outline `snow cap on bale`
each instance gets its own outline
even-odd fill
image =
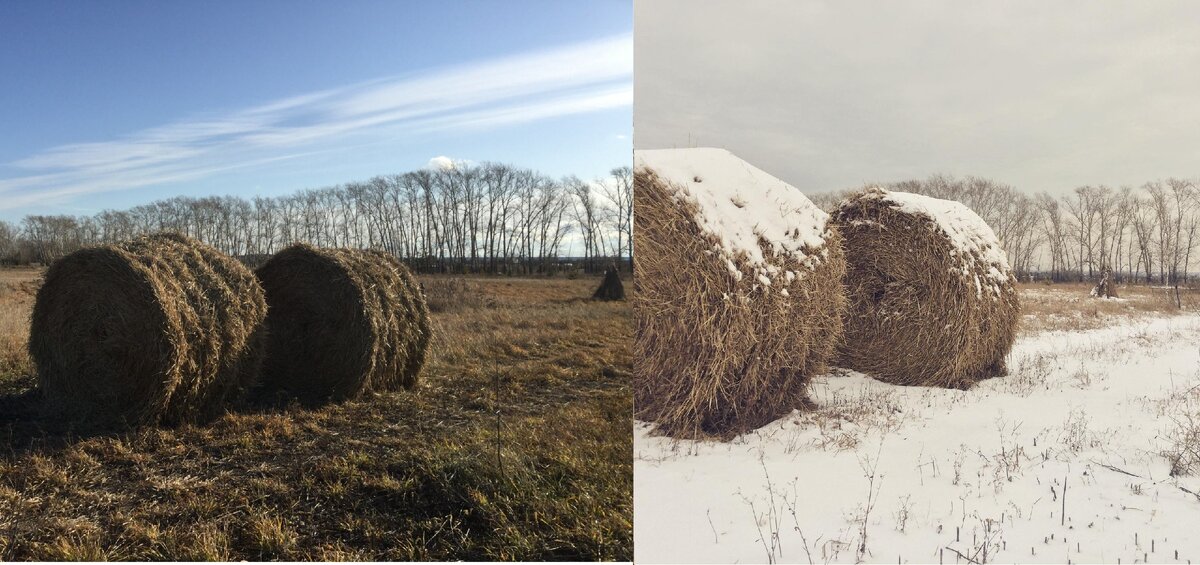
[[[638,418],[657,423],[660,430],[675,436],[713,435],[725,437],[759,427],[805,404],[807,378],[824,367],[840,335],[844,300],[841,281],[845,269],[838,233],[827,224],[828,217],[801,192],[722,149],[694,148],[635,152],[635,304],[635,411]]]
[[[354,398],[368,391],[385,391],[412,387],[423,365],[432,331],[423,292],[410,271],[394,257],[383,252],[346,249],[321,249],[298,243],[278,253],[256,271],[267,296],[269,336],[262,374],[260,396],[288,395],[310,404]]]
[[[709,148],[640,150],[635,156],[636,164],[652,170],[661,179],[670,184],[675,199],[685,206],[693,206],[697,209],[693,217],[701,232],[714,239],[713,255],[722,259],[731,276],[740,280],[747,268],[757,282],[767,285],[784,272],[779,264],[790,259],[809,265],[816,265],[825,249],[827,214],[815,205],[799,190],[740,159],[725,149]]]
[[[176,233],[160,233],[121,244],[87,248],[71,254],[52,264],[38,293],[32,318],[29,349],[37,367],[39,385],[48,408],[67,417],[98,426],[201,422],[219,415],[250,388],[261,362],[266,306],[262,289],[248,268],[211,247]]]
[[[989,225],[962,203],[872,187],[851,196],[839,204],[832,215],[844,238],[847,266],[846,286],[850,304],[845,317],[845,337],[839,348],[839,364],[897,384],[966,387],[980,379],[1003,374],[1006,357],[1014,340],[1020,310],[1014,278],[1003,248]]]

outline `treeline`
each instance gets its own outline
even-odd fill
[[[1082,186],[1059,198],[1044,192],[1032,196],[1018,191],[1012,186],[983,178],[936,175],[927,179],[898,182],[886,186],[891,189],[959,201],[976,211],[993,229],[1005,247],[1010,262],[1018,276],[1042,275],[1060,281],[1094,280],[1107,268],[1119,279],[1171,285],[1187,281],[1198,258],[1195,253],[1200,242],[1200,180],[1174,178],[1149,182],[1137,187]],[[849,191],[819,195],[813,200],[828,210]]]
[[[195,237],[231,255],[252,258],[266,256],[296,241],[331,247],[375,248],[391,252],[422,272],[546,273],[561,269],[567,253],[582,259],[581,267],[592,272],[619,258],[631,258],[632,226],[632,173],[629,167],[615,167],[608,176],[589,183],[573,176],[555,179],[531,170],[498,163],[456,163],[452,167],[419,170],[319,189],[309,189],[281,197],[174,197],[123,210],[105,210],[92,216],[30,215],[17,224],[0,221],[0,262],[46,264],[81,247],[124,240],[146,233],[170,229]]]

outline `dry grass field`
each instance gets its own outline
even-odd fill
[[[1174,289],[1141,285],[1118,285],[1117,290],[1119,299],[1099,299],[1089,296],[1092,285],[1084,283],[1047,284],[1035,283],[1019,283],[1018,287],[1020,294],[1022,317],[1019,327],[1020,335],[1029,336],[1048,331],[1073,331],[1097,329],[1111,326],[1118,322],[1136,319],[1169,316],[1200,309],[1200,289],[1180,287],[1180,307],[1176,307]]]
[[[229,414],[210,426],[144,430],[82,439],[13,413],[21,400],[11,396],[32,386],[31,367],[23,348],[38,271],[0,269],[0,392],[10,397],[0,405],[0,560],[123,559],[153,560],[366,559],[391,560],[632,559],[631,313],[627,303],[597,303],[586,299],[599,279],[424,278],[436,328],[430,358],[416,389],[310,411],[296,406],[277,411]]]
[[[33,268],[7,269],[0,268],[0,394],[10,393],[27,387],[30,382],[31,365],[26,349],[28,334],[29,316],[41,271]]]

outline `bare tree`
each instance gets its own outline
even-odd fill
[[[633,240],[633,172],[630,166],[612,168],[609,178],[597,181],[603,195],[610,203],[612,214],[612,223],[617,236],[616,257],[627,256],[632,270],[633,254],[632,244]]]

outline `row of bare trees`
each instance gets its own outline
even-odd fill
[[[615,167],[608,176],[589,183],[573,176],[556,180],[531,170],[498,163],[456,163],[450,167],[420,170],[325,188],[305,190],[283,197],[174,197],[123,210],[106,210],[92,216],[28,215],[17,225],[0,222],[0,261],[23,263],[48,263],[83,246],[127,240],[137,235],[171,229],[199,239],[235,256],[266,256],[295,241],[322,246],[383,249],[406,259],[417,269],[427,272],[535,273],[557,270],[568,256],[581,259],[585,269],[592,270],[613,259],[632,256],[632,174],[629,167]]]
[[[1023,278],[1037,274],[1061,281],[1093,280],[1108,268],[1120,279],[1171,285],[1187,281],[1200,259],[1200,180],[1171,178],[1146,183],[1139,187],[1082,186],[1059,198],[1045,192],[1030,196],[1009,185],[978,177],[958,178],[936,174],[926,179],[892,183],[888,188],[962,202],[979,214],[993,229],[1005,248],[1014,270]],[[845,192],[819,195],[813,199],[828,210]]]
[[[593,270],[612,258],[632,256],[632,175],[629,167],[614,168],[608,177],[588,182],[572,176],[555,180],[531,170],[497,163],[457,164],[453,167],[415,171],[278,197],[176,197],[122,210],[107,210],[92,216],[27,216],[17,225],[0,221],[0,262],[47,263],[82,246],[123,240],[157,230],[175,230],[196,237],[236,256],[268,255],[293,241],[304,241],[323,246],[370,247],[391,251],[425,272],[459,271],[509,273],[547,272],[558,268],[566,255],[582,259],[584,267]],[[893,183],[889,188],[963,202],[981,216],[1002,240],[1013,268],[1022,278],[1037,274],[1059,280],[1093,280],[1108,268],[1120,279],[1167,284],[1187,281],[1200,259],[1200,180],[1171,178],[1134,187],[1082,186],[1063,196],[1025,194],[1011,186],[984,178],[939,176]],[[828,209],[846,193],[818,194],[814,199]]]

